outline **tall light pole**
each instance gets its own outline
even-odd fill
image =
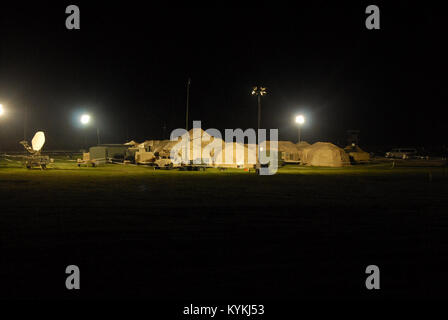
[[[303,115],[298,115],[295,120],[298,125],[298,143],[302,142],[301,141],[301,128],[305,121],[305,119]]]
[[[185,127],[188,132],[188,125],[189,107],[189,102],[190,90],[191,80],[192,79],[188,78],[187,85],[187,89],[186,106],[186,122]]]
[[[83,114],[80,118],[80,123],[85,126],[87,126],[90,122],[91,116],[87,114]],[[87,149],[87,140],[86,133],[84,130],[84,148]]]
[[[100,132],[99,127],[96,128],[97,132],[97,144],[100,145]]]
[[[257,96],[258,104],[258,115],[257,132],[257,136],[261,126],[261,97],[267,94],[266,89],[265,87],[259,86],[254,86],[251,94]],[[256,141],[258,142],[258,154],[257,158],[256,169],[259,170],[260,168],[260,163],[259,159],[260,155],[260,141]]]
[[[2,104],[0,104],[0,118],[2,118],[2,116],[3,116],[5,112],[4,108]],[[3,142],[2,141],[4,140],[0,140],[1,144],[0,145],[0,150],[3,146]]]
[[[28,110],[27,106],[25,106],[24,113],[24,136],[23,140],[26,141],[27,139],[26,140],[27,134],[27,130]]]
[[[91,121],[91,116],[88,114],[83,114],[80,118],[80,120],[81,124],[85,126],[89,124]],[[100,131],[98,125],[96,129],[97,137],[97,144],[100,145]],[[86,140],[85,143],[86,144]],[[84,146],[86,147],[88,146]]]
[[[28,109],[25,105],[24,111],[23,126],[23,140],[26,141],[27,135],[27,131],[28,113]],[[1,103],[0,106],[0,117],[4,116],[6,112],[6,111],[3,105]]]

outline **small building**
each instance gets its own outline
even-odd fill
[[[351,145],[344,148],[345,152],[349,155],[350,161],[353,163],[362,163],[369,162],[370,158],[370,154],[362,150],[359,146],[355,145]]]
[[[116,144],[104,144],[102,145],[94,146],[89,149],[90,157],[91,160],[94,160],[100,163],[104,161],[104,163],[110,160],[116,160],[121,161],[125,160],[129,156],[131,156],[128,145]]]

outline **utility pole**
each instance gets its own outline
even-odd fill
[[[186,108],[186,120],[185,127],[188,132],[188,125],[189,107],[189,100],[190,90],[191,80],[192,79],[188,78],[187,87]]]
[[[100,145],[100,131],[98,126],[97,129],[97,144]]]
[[[166,122],[164,121],[162,121],[162,139],[165,139],[166,137]]]
[[[298,143],[302,142],[301,141],[301,127],[305,122],[305,117],[303,115],[299,115],[297,116],[296,117],[296,122],[298,125]]]
[[[267,94],[266,89],[265,87],[259,86],[260,87],[255,86],[252,91],[252,95],[256,95],[257,96],[258,104],[258,120],[257,127],[258,125],[257,136],[261,127],[261,97]],[[260,142],[257,138],[258,146],[258,153],[256,165],[256,170],[259,174],[260,166],[260,159],[259,161],[260,155]]]
[[[258,118],[257,133],[260,130],[261,126],[261,95],[257,95],[258,101]]]
[[[27,124],[28,110],[27,106],[25,106],[24,119],[24,136],[23,140],[26,141],[27,131]]]

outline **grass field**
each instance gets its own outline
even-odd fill
[[[47,171],[27,170],[12,162],[1,161],[0,166],[0,196],[2,207],[0,218],[0,247],[2,252],[0,275],[3,279],[1,297],[45,298],[50,297],[70,298],[71,294],[64,290],[65,268],[68,264],[78,264],[82,270],[83,288],[79,297],[153,297],[161,299],[179,298],[288,297],[363,297],[371,293],[364,290],[365,266],[377,263],[382,271],[382,288],[380,297],[421,297],[440,296],[447,267],[448,240],[448,179],[447,168],[392,168],[390,164],[338,168],[284,167],[274,176],[260,176],[240,170],[193,172],[166,171],[134,166],[112,165],[96,168],[78,168],[75,162],[57,161]]]

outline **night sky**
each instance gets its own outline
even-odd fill
[[[257,114],[256,98],[250,95],[252,85],[263,84],[270,93],[262,100],[262,127],[278,128],[281,140],[297,140],[297,128],[293,119],[299,112],[305,114],[307,122],[303,129],[303,138],[309,142],[326,141],[343,143],[346,129],[361,129],[361,146],[425,146],[446,144],[444,108],[446,99],[442,97],[442,81],[446,76],[446,36],[442,29],[444,21],[439,3],[395,1],[393,5],[380,2],[338,3],[315,1],[308,5],[289,6],[272,3],[269,7],[252,2],[253,7],[227,7],[224,1],[215,7],[171,6],[144,6],[144,1],[107,2],[77,1],[50,5],[40,1],[33,4],[0,5],[0,101],[9,112],[0,121],[1,149],[20,149],[18,142],[23,138],[24,110],[28,110],[27,136],[29,140],[36,130],[45,130],[47,137],[46,150],[81,148],[85,136],[92,145],[96,138],[95,127],[100,127],[103,143],[121,143],[128,139],[142,140],[168,138],[171,130],[184,126],[185,112],[186,81],[191,76],[191,120],[201,120],[204,128],[256,128]],[[81,30],[66,30],[65,25],[65,7],[70,4],[79,5],[81,13]],[[381,30],[367,30],[365,26],[365,9],[368,4],[377,4],[381,11]],[[78,118],[85,111],[96,119],[90,128],[80,128]]]

